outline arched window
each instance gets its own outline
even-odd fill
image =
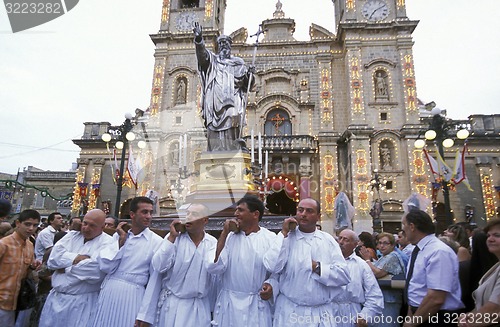
[[[285,110],[281,109],[272,109],[267,115],[265,125],[265,135],[271,136],[290,135],[292,134],[292,126],[289,115]]]

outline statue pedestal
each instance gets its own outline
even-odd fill
[[[191,188],[191,192],[186,198],[186,202],[195,202],[203,204],[207,206],[211,214],[219,215],[232,216],[234,212],[235,203],[247,194],[259,194],[253,182],[253,176],[250,172],[251,162],[250,154],[239,151],[222,151],[220,152],[205,152],[201,154],[200,158],[195,161],[195,171],[200,172],[197,180]]]

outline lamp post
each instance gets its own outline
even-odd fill
[[[375,169],[373,178],[370,181],[371,188],[373,193],[374,188],[377,194],[369,214],[373,217],[373,231],[380,233],[381,231],[381,225],[380,216],[383,210],[381,197],[380,194],[380,190],[385,188],[386,181],[381,181],[378,173],[378,169]]]
[[[109,128],[108,132],[111,132],[115,135],[117,135],[116,140],[115,147],[121,151],[121,158],[117,181],[117,189],[114,213],[115,217],[119,218],[119,214],[121,202],[121,195],[123,187],[123,178],[125,166],[125,159],[128,143],[135,140],[136,136],[132,131],[135,124],[133,120],[133,116],[128,112],[125,116],[125,121],[118,127],[113,129]],[[112,137],[110,133],[104,133],[102,136],[102,140],[107,143],[111,141]],[[139,148],[143,148],[146,146],[145,142],[141,140],[138,143]]]
[[[440,156],[444,159],[444,148],[450,148],[454,145],[454,141],[450,137],[451,130],[455,128],[458,124],[448,120],[441,114],[441,110],[434,106],[431,111],[432,119],[427,130],[424,135],[425,139],[429,141],[434,141]],[[449,180],[443,177],[441,180],[441,184],[443,192],[444,205],[445,209],[445,222],[448,226],[453,224],[453,218],[451,212],[449,193]],[[461,129],[456,133],[457,139],[465,139],[469,136],[469,132],[465,129]],[[414,144],[416,148],[420,149],[423,148],[426,144],[425,140],[417,139]]]

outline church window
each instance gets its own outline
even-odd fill
[[[271,136],[292,135],[292,127],[289,115],[285,110],[281,109],[275,109],[270,111],[267,115],[264,128],[265,130],[265,135]]]

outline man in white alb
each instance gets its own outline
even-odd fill
[[[276,303],[273,326],[278,327],[286,327],[294,325],[313,326],[336,326],[334,313],[337,309],[333,300],[343,292],[343,286],[350,282],[347,266],[338,244],[331,235],[315,228],[320,216],[320,207],[318,201],[308,198],[300,201],[297,208],[297,218],[288,218],[284,221],[282,230],[276,237],[270,249],[264,256],[264,265],[271,272],[279,275],[279,293]],[[290,230],[290,222],[298,223],[298,228]]]
[[[54,246],[47,262],[48,269],[56,270],[52,276],[52,289],[49,294],[42,311],[39,324],[40,327],[76,327],[85,326],[90,321],[97,308],[97,300],[101,284],[105,274],[100,271],[97,261],[97,253],[102,247],[111,243],[112,237],[102,232],[104,227],[105,213],[99,209],[93,209],[86,214],[83,220],[81,231],[71,231]]]
[[[226,221],[222,232],[219,238],[214,262],[209,265],[207,272],[220,275],[221,281],[219,293],[215,304],[212,325],[217,326],[250,327],[272,327],[271,303],[273,292],[273,280],[269,279],[270,274],[264,266],[262,258],[269,248],[275,237],[275,234],[259,225],[264,211],[264,204],[256,196],[246,196],[237,202],[235,217],[239,227],[239,231],[230,231],[230,222],[235,222],[235,219]]]
[[[162,238],[149,229],[153,211],[153,203],[148,197],[135,197],[130,204],[131,229],[127,232],[123,231],[124,221],[118,224],[112,243],[100,251],[98,258],[101,270],[107,273],[102,285],[98,301],[98,310],[93,325],[95,327],[127,327],[148,325],[144,323],[152,323],[152,321],[135,321],[143,302],[144,293],[152,272],[151,259],[162,243]]]
[[[159,314],[155,320],[155,325],[163,327],[188,326],[210,326],[211,318],[211,310],[213,306],[213,276],[207,272],[207,265],[214,260],[217,240],[212,236],[204,232],[204,228],[208,221],[208,209],[205,205],[193,203],[188,207],[185,226],[186,231],[181,233],[174,228],[181,220],[174,220],[170,226],[170,232],[165,238],[161,246],[152,259],[152,264],[155,274],[159,274],[160,278],[155,283],[152,276],[147,288],[145,298],[150,305],[141,309],[138,319],[145,320],[145,316],[151,307],[158,308]],[[157,296],[161,289],[161,295]],[[147,309],[143,313],[142,309]]]

